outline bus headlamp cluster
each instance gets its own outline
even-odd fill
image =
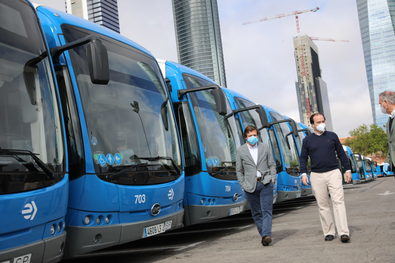
[[[51,235],[55,235],[57,233],[55,232],[61,233],[63,230],[65,225],[63,221],[59,221],[61,222],[54,223],[50,226],[49,231]]]
[[[105,224],[109,224],[111,221],[112,215],[100,215],[95,218],[91,215],[86,215],[83,220],[83,224],[86,225],[90,225],[93,221],[95,225],[99,225],[105,223]]]

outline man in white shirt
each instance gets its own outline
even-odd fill
[[[386,129],[388,141],[388,160],[391,166],[391,169],[394,169],[395,161],[395,135],[394,128],[395,124],[393,122],[395,115],[395,92],[393,91],[385,91],[379,94],[379,103],[381,107],[381,111],[386,114],[390,115],[390,116],[386,125]]]
[[[272,216],[273,194],[273,185],[275,184],[276,174],[276,168],[271,149],[270,143],[266,143],[258,142],[258,130],[252,125],[245,127],[244,136],[247,142],[241,146],[237,151],[236,168],[238,180],[246,195],[246,198],[249,203],[254,221],[261,236],[261,242],[263,246],[268,246],[272,241],[271,237],[272,233]]]

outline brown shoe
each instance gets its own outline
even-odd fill
[[[263,246],[269,246],[269,245],[272,241],[271,237],[269,236],[263,236],[261,242]]]

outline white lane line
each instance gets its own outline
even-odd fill
[[[387,190],[388,191],[385,191],[384,193],[376,194],[379,195],[384,196],[394,194],[394,193]]]

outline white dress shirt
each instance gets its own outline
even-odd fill
[[[257,165],[258,157],[258,143],[253,146],[251,146],[251,145],[247,143],[248,148],[251,155],[253,159],[255,164]],[[262,176],[260,172],[258,170],[257,172],[257,178],[261,178]]]

